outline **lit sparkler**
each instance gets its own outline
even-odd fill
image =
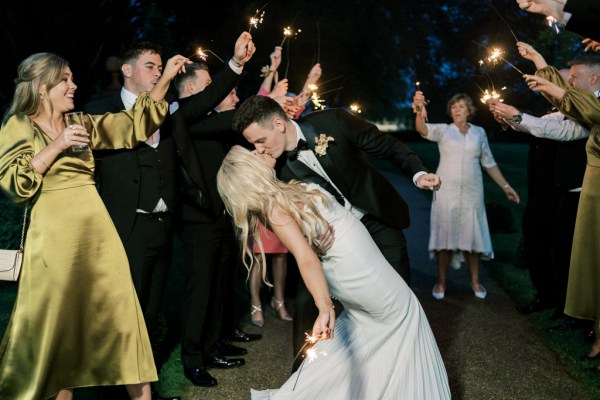
[[[314,92],[313,92],[311,96],[311,100],[315,109],[316,110],[321,109],[319,110],[325,109],[326,105],[324,104],[324,100],[321,98],[320,97],[318,93]]]
[[[362,113],[362,111],[361,106],[356,103],[354,103],[350,105],[350,110],[354,113],[358,114]]]
[[[483,95],[480,99],[483,104],[488,104],[486,103],[490,100],[496,100],[499,102],[503,102],[504,100],[505,99],[501,98],[501,94],[495,90],[492,90],[486,89],[483,91]],[[504,87],[502,90],[505,89]]]
[[[298,353],[294,359],[294,363],[301,354],[308,345],[314,345],[319,339],[319,337],[315,336],[308,335],[308,333],[305,333],[306,338],[305,343]],[[317,352],[314,348],[310,347],[306,352],[306,359],[308,363],[315,361],[320,355],[325,356],[328,354],[325,352]],[[294,385],[292,390],[295,390],[296,385],[298,381],[304,362],[300,366],[296,378]]]
[[[518,72],[522,75],[525,74],[513,64],[505,59],[503,56],[504,52],[499,48],[493,48],[489,56],[482,60],[479,60],[479,66],[483,65],[486,61],[497,66],[498,60],[501,60]],[[476,43],[481,46],[479,43],[475,42]],[[484,45],[483,47],[487,49]]]
[[[546,19],[548,23],[548,24],[557,34],[560,32],[558,24],[560,23],[552,16],[547,16]]]
[[[192,56],[188,57],[189,58],[196,56],[204,61],[206,61],[208,57],[208,53],[214,55],[217,59],[223,63],[224,63],[224,60],[215,53],[208,49],[204,49],[204,51],[200,46]]]
[[[258,24],[262,24],[265,13],[264,9],[267,5],[269,3],[265,3],[261,8],[256,10],[256,14],[252,17],[250,18],[248,31],[250,34],[252,27],[257,28]]]

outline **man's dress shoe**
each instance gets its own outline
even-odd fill
[[[262,339],[262,335],[258,334],[254,334],[246,333],[239,329],[235,329],[232,336],[230,337],[230,341],[241,342],[249,342],[258,340]]]
[[[241,356],[247,354],[247,350],[243,348],[234,345],[227,339],[219,339],[215,344],[216,348],[222,356],[228,356],[226,357],[235,356]]]
[[[209,387],[217,385],[217,380],[212,376],[203,368],[184,368],[184,374],[188,380],[190,380],[194,385],[199,386]]]
[[[215,356],[205,359],[204,366],[208,368],[212,368],[227,369],[241,366],[245,364],[245,360],[241,358],[234,358],[228,359],[224,357]]]
[[[151,383],[151,400],[181,400],[181,397],[177,396],[164,397],[160,395],[159,394],[154,384]]]

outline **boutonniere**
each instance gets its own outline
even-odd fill
[[[325,134],[320,134],[316,141],[315,147],[314,150],[317,155],[322,156],[326,155],[328,144],[330,141],[334,141],[334,138]]]

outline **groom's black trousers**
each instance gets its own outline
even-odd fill
[[[405,238],[402,230],[391,227],[387,225],[377,218],[367,213],[361,220],[361,221],[386,259],[405,281],[410,286],[410,267]],[[305,334],[311,331],[314,323],[318,315],[318,310],[315,305],[313,299],[302,280],[300,279],[296,295],[293,325],[293,348],[295,357],[305,343]],[[293,367],[293,372],[297,369],[303,360],[302,355],[295,360]]]

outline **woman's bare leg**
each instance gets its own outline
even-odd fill
[[[71,389],[63,389],[59,391],[55,399],[56,400],[72,400],[73,396],[73,390]]]
[[[129,395],[132,400],[151,400],[151,390],[150,383],[141,383],[139,384],[135,384],[125,385],[127,391]]]

